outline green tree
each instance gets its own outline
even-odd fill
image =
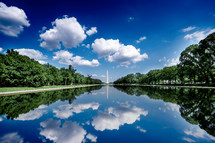
[[[1,86],[32,86],[36,87],[44,85],[45,83],[46,78],[44,74],[44,67],[36,61],[26,56],[18,55],[20,54],[16,51],[12,50],[7,50],[7,54],[5,55],[1,55],[1,66],[0,73],[1,73],[0,77],[1,79],[0,80],[4,82],[1,83]]]
[[[203,65],[204,68],[202,69],[203,71],[203,73],[202,73],[204,76],[207,84],[211,78],[211,82],[214,83],[215,83],[215,77],[214,79],[215,73],[214,75],[215,65],[215,32],[206,37],[205,39],[201,40],[199,44],[199,48],[196,49],[196,53],[198,54],[199,58],[199,64],[200,62],[202,66]]]

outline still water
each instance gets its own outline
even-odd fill
[[[167,143],[169,142],[178,143],[185,142],[215,142],[215,93],[213,89],[170,88],[166,87],[162,88],[158,87],[129,87],[119,86],[115,87],[105,86],[98,86],[96,87],[91,87],[75,89],[37,93],[0,97],[0,142],[5,143],[9,142],[14,143],[26,142],[31,143],[47,142],[68,143],[91,142],[109,143],[114,142],[142,143],[159,142]]]

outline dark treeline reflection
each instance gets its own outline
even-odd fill
[[[215,136],[215,90],[213,89],[202,89],[190,88],[160,87],[144,87],[124,86],[113,86],[117,89],[130,95],[137,95],[135,96],[146,95],[153,99],[161,99],[166,102],[177,103],[180,107],[180,112],[182,117],[187,121],[192,124],[198,124],[199,126],[210,134],[214,136]]]
[[[69,103],[70,105],[76,98],[76,96],[78,96],[86,92],[90,93],[93,90],[97,90],[101,88],[103,86],[93,86],[89,87],[77,88],[65,90],[52,91],[46,92],[31,93],[31,94],[16,95],[0,97],[0,115],[4,115],[5,114],[7,115],[7,119],[12,119],[17,118],[20,114],[27,113],[31,110],[32,110],[39,107],[39,106],[44,104],[47,105],[51,104],[59,100],[64,101],[66,101],[66,99]]]

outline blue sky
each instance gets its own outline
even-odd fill
[[[47,62],[59,68],[64,67],[68,67],[68,64],[72,64],[76,68],[79,73],[86,75],[92,75],[96,78],[106,81],[106,71],[109,71],[110,82],[128,74],[137,72],[146,73],[150,70],[163,68],[165,66],[177,65],[180,54],[185,48],[191,44],[197,43],[211,33],[215,31],[215,8],[214,10],[215,1],[211,0],[150,0],[78,0],[72,0],[68,1],[64,0],[39,0],[35,1],[31,0],[3,0],[0,4],[0,52],[3,53],[8,49],[15,49],[21,53],[35,59],[42,63]]]

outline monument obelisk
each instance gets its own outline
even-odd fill
[[[109,83],[108,76],[108,69],[107,72],[107,85]]]
[[[107,72],[107,100],[108,98],[108,86],[109,82],[108,77],[108,69]]]

